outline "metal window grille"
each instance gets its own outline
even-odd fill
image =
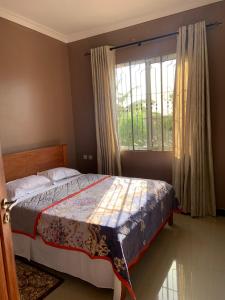
[[[169,270],[163,283],[158,294],[158,300],[176,300],[180,299],[181,294],[179,293],[182,291],[179,291],[179,286],[178,282],[181,280],[180,276],[182,276],[182,274],[179,274],[179,266],[176,261],[173,261],[173,262]]]
[[[176,61],[175,54],[172,55],[137,61],[117,65],[116,70],[116,90],[117,112],[119,137],[121,149],[136,150],[171,150],[173,137],[173,97],[175,73]]]

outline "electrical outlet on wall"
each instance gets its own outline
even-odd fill
[[[88,155],[87,154],[83,154],[83,159],[86,160],[88,159]]]
[[[93,159],[93,155],[88,155],[88,159],[91,160]]]

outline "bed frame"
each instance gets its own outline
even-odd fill
[[[41,148],[11,154],[7,154],[3,155],[3,161],[5,173],[6,180],[7,182],[13,180],[27,176],[35,174],[38,172],[57,167],[64,167],[68,166],[67,149],[67,144],[58,145]],[[120,294],[120,300],[125,300],[126,296],[126,289],[121,283]],[[173,225],[173,215],[172,213],[167,221],[170,226]]]
[[[35,174],[42,171],[53,168],[67,166],[68,164],[67,151],[67,147],[66,143],[61,145],[52,146],[30,150],[11,154],[7,154],[3,155],[3,161],[5,174],[6,182],[20,178]]]
[[[31,175],[36,174],[39,172],[49,169],[57,167],[64,167],[68,166],[67,148],[67,144],[61,144],[59,145],[51,146],[20,152],[8,154],[3,155],[3,162],[5,174],[6,182]],[[121,283],[121,293],[120,300],[125,300],[126,294],[126,289]]]

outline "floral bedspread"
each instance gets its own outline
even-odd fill
[[[55,247],[77,251],[81,251],[93,258],[98,258],[105,259],[111,262],[114,271],[118,277],[127,287],[133,298],[135,298],[130,281],[129,270],[129,266],[137,257],[143,249],[147,246],[158,230],[166,221],[175,207],[176,203],[172,186],[163,181],[131,178],[106,176],[102,175],[86,174],[71,179],[69,183],[52,189],[45,193],[26,200],[15,206],[12,211],[12,225],[14,232],[23,233],[35,238],[37,233],[41,236],[45,243]]]

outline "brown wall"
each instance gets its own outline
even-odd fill
[[[77,165],[80,170],[86,172],[96,172],[96,147],[94,109],[94,104],[92,90],[90,62],[90,57],[83,55],[91,48],[106,44],[113,45],[117,45],[158,35],[175,31],[182,25],[196,22],[204,19],[208,23],[219,21],[224,24],[208,31],[209,60],[211,93],[212,119],[213,145],[215,169],[215,178],[217,202],[218,208],[225,208],[225,186],[224,182],[225,174],[225,161],[224,157],[225,149],[225,140],[224,136],[225,128],[225,119],[224,115],[225,111],[225,2],[223,1],[214,4],[141,24],[112,32],[85,39],[69,44],[70,61],[71,69],[71,82],[73,102],[73,109],[76,143],[76,149]],[[155,178],[159,178],[171,181],[171,153],[167,152],[145,152],[141,151],[137,152],[128,151],[122,153],[122,158],[123,174],[133,176]],[[176,48],[176,38],[172,37],[163,40],[159,40],[139,47],[134,47],[117,50],[116,54],[118,62],[122,62],[132,59],[136,59],[146,57],[152,57],[175,52]],[[87,161],[82,159],[82,154],[94,154],[94,160]]]
[[[61,42],[19,25],[1,18],[0,19],[0,35],[1,39],[0,48],[0,142],[4,153],[12,152],[29,149],[36,147],[60,143],[69,143],[69,149],[70,161],[74,162],[74,140],[72,114],[72,100],[71,95],[68,51],[67,46]]]

